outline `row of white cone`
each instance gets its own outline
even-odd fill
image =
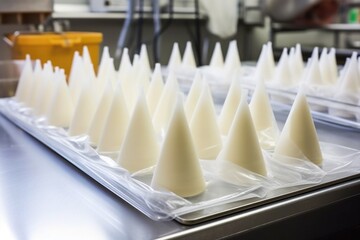
[[[336,49],[323,48],[320,55],[318,46],[314,48],[311,56],[307,61],[306,66],[304,63],[300,43],[290,49],[284,48],[278,63],[275,63],[272,47],[272,43],[268,42],[262,46],[262,49],[257,62],[255,72],[252,78],[259,79],[264,79],[267,85],[278,88],[287,89],[302,87],[306,93],[316,96],[326,97],[353,104],[360,104],[360,57],[357,56],[357,52],[353,52],[351,58],[348,58],[345,65],[342,69],[339,75],[336,60]],[[225,63],[222,53],[220,43],[216,43],[214,48],[209,66],[213,70],[227,69],[231,74],[234,69],[241,73],[241,62],[237,50],[236,42],[232,41],[229,46]],[[173,55],[178,56],[177,44],[174,45],[170,60],[173,59]],[[190,56],[189,52],[187,47],[184,54],[184,58]],[[169,66],[173,66],[172,61],[169,61]],[[183,61],[183,64],[190,61]],[[180,63],[175,66],[180,67]]]
[[[233,41],[230,41],[225,59],[221,49],[221,46],[219,42],[215,44],[214,50],[211,57],[210,61],[209,66],[218,70],[223,70],[227,73],[233,73],[233,72],[241,69],[241,63],[237,43],[234,39]],[[173,71],[182,70],[195,70],[197,67],[192,47],[191,42],[188,42],[187,41],[183,56],[182,58],[181,56],[178,43],[174,42],[172,50],[169,60],[168,65],[168,69]]]
[[[32,108],[35,115],[44,116],[49,124],[67,128],[70,136],[86,134],[99,153],[119,152],[116,161],[130,172],[135,172],[156,165],[152,183],[154,187],[164,188],[184,197],[193,196],[205,190],[205,184],[198,158],[230,161],[258,174],[267,175],[266,169],[260,144],[268,147],[262,139],[264,137],[275,145],[275,153],[300,158],[305,158],[319,165],[323,162],[315,129],[305,97],[300,93],[297,97],[284,128],[280,135],[263,82],[259,80],[249,107],[247,103],[247,94],[243,92],[238,81],[233,80],[219,118],[216,114],[210,90],[205,80],[198,73],[183,107],[184,97],[180,92],[176,77],[171,73],[164,86],[160,66],[157,64],[149,82],[151,72],[145,46],[142,53],[131,63],[127,51],[124,51],[118,73],[114,70],[113,61],[105,47],[102,57],[97,77],[94,73],[88,51],[84,48],[82,57],[75,52],[69,85],[66,84],[64,72],[57,67],[53,73],[50,61],[41,69],[41,63],[37,60],[33,71],[28,57],[21,76],[15,98],[26,106]],[[223,145],[222,136],[226,139]]]

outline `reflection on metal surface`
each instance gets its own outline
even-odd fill
[[[144,216],[117,197],[99,185],[59,156],[0,116],[0,146],[6,143],[8,138],[3,138],[3,133],[12,136],[12,148],[0,149],[0,231],[0,239],[14,239],[6,237],[13,235],[17,239],[132,239],[153,238],[162,234],[172,232],[177,229],[177,224],[173,222],[160,223],[152,221]]]

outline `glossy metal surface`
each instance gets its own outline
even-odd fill
[[[301,215],[331,206],[321,217],[325,214],[357,214],[360,210],[358,205],[352,205],[352,201],[359,202],[360,182],[358,178],[310,193],[302,194],[284,200],[247,210],[230,216],[191,226],[184,226],[174,221],[162,222],[152,221],[94,181],[75,167],[24,132],[0,115],[0,239],[145,239],[183,237],[195,239],[204,238],[215,238],[237,234],[246,234],[256,230],[257,235],[268,228],[264,226],[273,226],[276,231],[277,222],[287,220],[295,226],[302,223]],[[320,138],[329,142],[337,142],[347,146],[360,148],[359,133],[348,130],[335,129],[321,124],[318,127]],[[319,235],[357,224],[349,218],[331,229],[319,226],[316,230]],[[308,223],[318,220],[316,212],[308,218]],[[343,206],[334,208],[335,204],[342,203],[348,207],[350,211],[345,211]],[[306,232],[302,227],[297,236],[302,237]],[[283,234],[290,234],[290,227],[288,231],[283,229]],[[280,122],[284,117],[278,115]],[[299,220],[293,220],[297,215]]]
[[[130,239],[141,239],[152,238],[171,233],[182,228],[175,222],[156,222],[149,219],[110,192],[62,158],[21,130],[0,115],[0,239]]]

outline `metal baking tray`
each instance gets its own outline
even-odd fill
[[[242,212],[272,203],[274,203],[307,193],[313,192],[356,179],[360,179],[360,172],[355,173],[343,172],[335,178],[333,177],[324,178],[322,182],[318,184],[300,186],[287,188],[271,192],[265,198],[259,199],[251,199],[228,203],[205,209],[191,212],[186,214],[176,216],[175,220],[182,224],[189,225],[197,224],[206,221],[226,216],[230,214]],[[36,131],[30,123],[23,122],[7,112],[5,108],[0,108],[0,112],[11,121],[53,150],[105,187],[132,205],[141,212],[142,206],[134,205],[132,200],[133,196],[130,190],[124,189],[121,196],[118,193],[108,181],[107,176],[88,168],[75,159],[82,155],[77,152],[65,151],[60,151],[49,137],[45,139],[38,136]],[[356,149],[360,149],[360,143],[358,140],[360,136],[360,131],[349,131],[323,123],[318,123],[317,128],[320,139],[325,139],[329,142],[348,146]],[[277,119],[282,126],[286,117],[286,112],[282,111],[275,111]]]

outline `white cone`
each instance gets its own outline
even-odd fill
[[[114,94],[112,83],[108,80],[96,109],[96,111],[92,120],[91,120],[88,132],[89,138],[91,145],[96,146],[98,146],[100,139],[101,134],[104,128],[106,118],[109,113],[111,104]]]
[[[290,73],[289,58],[287,51],[287,48],[284,48],[277,66],[275,70],[274,78],[273,81],[277,83],[280,87],[284,87],[287,88],[291,87],[295,85],[295,81],[293,81],[291,71]]]
[[[152,116],[154,115],[155,111],[160,99],[164,86],[161,70],[161,66],[159,63],[155,64],[155,68],[151,78],[151,80],[148,91],[147,92],[147,101],[150,112]]]
[[[298,44],[300,50],[296,50],[299,48],[291,47],[289,54],[289,64],[288,64],[290,69],[292,80],[293,78],[294,85],[298,85],[302,78],[302,77],[304,70],[304,66],[302,58],[301,53],[300,45]],[[299,51],[300,53],[300,54],[298,53]]]
[[[151,185],[155,188],[164,188],[182,197],[189,197],[197,195],[201,193],[205,190],[205,182],[195,149],[185,115],[181,97],[177,97],[175,108],[172,114],[169,129],[166,135],[154,173]]]
[[[83,85],[87,82],[91,82],[89,74],[86,71],[82,57],[78,56],[77,58],[75,54],[75,59],[73,63],[72,64],[72,70],[71,75],[69,80],[69,84],[70,94],[71,94],[73,103],[76,104],[78,100],[82,90]]]
[[[218,41],[215,45],[214,50],[212,54],[212,55],[209,66],[213,68],[222,68],[224,65],[224,59],[223,54],[221,48],[221,46],[219,42]]]
[[[188,41],[186,44],[185,50],[184,53],[182,60],[182,66],[190,68],[196,68],[196,63],[192,47],[191,42]]]
[[[256,67],[255,74],[255,78],[258,78],[268,80],[270,79],[271,81],[269,70],[268,72],[267,50],[267,46],[265,43],[262,47],[262,49],[257,62]]]
[[[124,96],[129,113],[131,112],[135,104],[136,100],[136,95],[138,87],[137,76],[138,76],[137,69],[136,71],[137,66],[133,65],[133,67],[126,69],[128,70],[126,74],[123,79],[119,80],[121,81],[121,85]]]
[[[68,128],[73,118],[74,112],[74,107],[70,93],[70,90],[66,82],[65,76],[63,72],[57,69],[54,76],[54,83],[55,87],[48,107],[47,108],[47,113],[46,115],[48,124],[59,127]]]
[[[241,63],[239,54],[236,40],[230,41],[224,65],[226,71],[231,72],[241,69]]]
[[[143,67],[145,72],[148,76],[149,75],[151,74],[151,68],[149,60],[149,58],[146,45],[144,44],[141,45],[140,56],[140,61],[142,65],[142,69]]]
[[[93,65],[89,51],[87,46],[83,46],[82,55],[82,56],[84,63],[85,68],[87,72],[92,72],[89,74],[96,76],[95,74]]]
[[[292,61],[291,60],[292,64],[290,67],[292,69],[293,73],[293,79],[295,79],[295,82],[299,82],[301,79],[304,72],[304,64],[302,56],[301,46],[300,44],[296,44],[295,50]]]
[[[107,68],[108,62],[107,62],[110,58],[109,48],[106,46],[104,46],[103,49],[101,58],[100,63],[98,69],[97,78],[100,79],[104,78],[104,75],[106,75]]]
[[[190,128],[194,141],[195,147],[197,151],[199,158],[204,159],[216,159],[222,147],[222,141],[220,131],[217,122],[216,114],[211,93],[208,84],[203,80],[201,94],[198,100],[192,117],[190,123]]]
[[[49,62],[45,63],[39,88],[39,93],[36,97],[35,107],[34,108],[38,116],[45,116],[52,96],[55,89],[54,80],[54,74],[52,66],[51,61],[47,61]]]
[[[79,68],[78,64],[79,60],[81,57],[78,51],[75,51],[73,57],[72,61],[71,66],[70,72],[68,77],[68,81],[70,89],[73,89],[74,87],[74,85],[78,84],[78,83],[80,80],[77,75],[78,73],[78,68]]]
[[[249,106],[252,117],[256,131],[257,131],[259,140],[263,148],[268,148],[274,146],[279,136],[279,131],[275,117],[270,102],[268,95],[266,91],[264,83],[262,79],[258,79],[257,84],[250,103]]]
[[[348,66],[344,73],[343,77],[339,83],[338,91],[337,94],[343,94],[358,95],[360,91],[360,78],[357,63],[357,54],[355,51],[352,55]]]
[[[267,44],[267,55],[266,53],[267,59],[267,69],[269,76],[270,80],[274,75],[275,69],[275,64],[274,57],[273,53],[272,44],[273,43],[269,42]]]
[[[233,78],[233,79],[228,92],[224,103],[220,113],[218,121],[219,121],[219,125],[222,135],[227,135],[234,118],[236,112],[241,99],[241,95],[242,89],[239,81],[235,78]]]
[[[98,94],[94,82],[90,81],[84,81],[79,97],[75,105],[74,115],[70,125],[68,133],[72,136],[86,134],[88,130],[90,125],[90,121],[91,121],[95,113],[98,102]]]
[[[318,47],[315,47],[312,54],[310,64],[305,75],[305,81],[307,84],[314,85],[327,85],[327,82],[323,79],[320,71],[319,58],[318,51]]]
[[[146,93],[148,89],[150,84],[151,73],[150,70],[141,63],[142,65],[140,69],[136,79],[135,80],[137,84],[137,88],[142,87]]]
[[[336,84],[338,78],[338,74],[336,58],[336,52],[335,48],[331,48],[327,56],[328,58],[328,63],[330,75],[330,79],[329,79],[331,84]]]
[[[296,97],[290,112],[280,136],[274,151],[275,154],[283,155],[295,158],[307,159],[317,165],[321,165],[323,160],[320,148],[319,142],[314,124],[307,101],[303,93],[299,92]]]
[[[160,147],[154,130],[148,108],[146,102],[145,95],[142,90],[137,100],[137,102],[130,120],[129,127],[128,127],[122,144],[120,150],[119,156],[117,160],[118,164],[123,167],[132,173],[155,165],[157,160],[159,156]]]
[[[168,127],[169,122],[171,117],[171,112],[176,102],[176,99],[179,92],[179,88],[176,77],[175,76],[171,71],[170,74],[167,79],[166,83],[161,96],[153,117],[153,122],[156,132],[162,136],[164,135]]]
[[[325,47],[324,47],[321,52],[319,61],[319,65],[321,76],[324,82],[331,85],[333,80],[333,77],[331,76],[332,72],[328,70],[330,70],[330,68],[328,56],[328,52],[327,54],[328,49]]]
[[[189,122],[190,122],[191,119],[195,108],[201,93],[202,89],[202,85],[203,80],[201,76],[200,71],[196,71],[195,76],[193,80],[193,82],[187,97],[186,99],[185,106],[184,105],[186,116]]]
[[[25,102],[29,103],[28,106],[28,107],[35,108],[37,99],[37,96],[39,96],[41,91],[42,78],[43,78],[41,63],[39,59],[38,58],[35,62],[35,66],[34,71],[32,84],[31,91],[27,97],[28,97]]]
[[[238,165],[248,170],[264,176],[266,176],[266,169],[262,153],[255,128],[252,119],[251,115],[246,99],[247,98],[244,92],[240,102],[236,114],[223,148],[219,156],[219,159],[225,161],[229,161]]]
[[[104,89],[106,85],[108,80],[109,80],[113,83],[117,82],[116,81],[116,72],[114,66],[114,59],[109,57],[102,60],[103,67],[102,65],[99,69],[98,75],[96,81],[95,81],[99,92],[102,92]]]
[[[132,68],[132,64],[129,55],[128,50],[129,49],[125,48],[123,50],[121,59],[118,72],[118,81],[123,81],[124,77],[125,79],[130,68]]]
[[[110,108],[109,112],[106,118],[103,130],[101,134],[100,140],[98,146],[97,151],[101,153],[104,152],[115,152],[119,151],[125,135],[126,130],[128,126],[129,118],[129,114],[126,105],[123,93],[120,85],[119,84],[115,90],[113,99]]]
[[[28,92],[33,80],[33,74],[32,63],[30,57],[31,56],[27,54],[23,69],[22,70],[19,79],[18,84],[15,95],[15,99],[20,102],[24,102],[27,98]]]
[[[174,70],[178,69],[181,65],[182,59],[181,61],[181,56],[178,43],[176,41],[173,45],[172,51],[168,62],[168,69],[173,70]]]

